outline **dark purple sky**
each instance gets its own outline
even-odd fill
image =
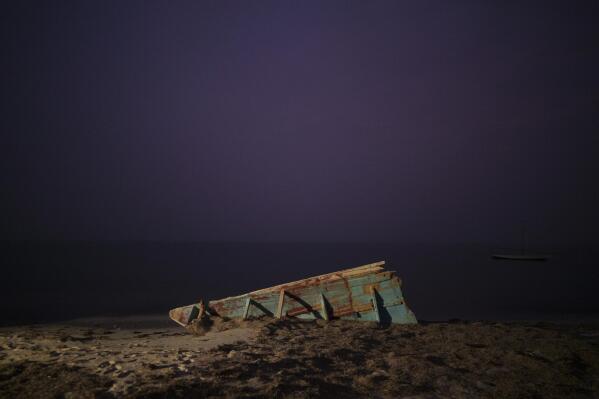
[[[0,238],[78,239],[275,240],[493,241],[511,243],[518,240],[523,223],[537,242],[597,242],[599,237],[598,116],[599,73],[596,2],[539,3],[460,1],[369,2],[230,1],[48,1],[2,7],[0,28],[2,41],[1,198]]]

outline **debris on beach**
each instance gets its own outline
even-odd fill
[[[384,270],[385,262],[381,261],[353,268],[291,282],[233,297],[211,301],[206,305],[202,300],[198,303],[173,309],[169,313],[170,318],[182,326],[209,330],[216,320],[219,324],[224,320],[244,320],[263,317],[311,319],[321,319],[326,321],[336,319],[377,322],[384,325],[392,324],[415,324],[418,320],[406,304],[401,288],[401,281],[394,271]]]

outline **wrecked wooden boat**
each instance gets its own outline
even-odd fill
[[[203,318],[216,317],[235,319],[245,319],[267,316],[279,318],[293,317],[304,319],[341,319],[363,321],[374,321],[384,324],[396,323],[403,324],[417,323],[416,317],[406,304],[401,289],[401,281],[394,271],[384,270],[385,261],[366,265],[287,283],[237,296],[211,301],[206,305],[202,300],[198,303],[173,309],[169,313],[170,318],[182,326],[187,327],[195,321]]]

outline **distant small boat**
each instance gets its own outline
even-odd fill
[[[493,259],[506,260],[532,261],[547,261],[550,257],[549,255],[535,254],[493,254],[492,257]]]
[[[492,259],[505,260],[530,261],[544,261],[548,260],[552,256],[544,254],[537,254],[531,253],[527,251],[528,243],[528,239],[526,229],[523,225],[521,231],[521,238],[522,242],[521,244],[520,253],[496,254],[491,254]]]

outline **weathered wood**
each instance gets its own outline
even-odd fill
[[[304,305],[304,307],[288,310],[286,313],[287,316],[292,317],[310,313],[320,312],[321,308],[321,304],[317,304],[312,306],[306,307]]]
[[[206,308],[203,300],[200,300],[199,304],[198,305],[199,310],[198,314],[197,319],[201,319],[203,317],[206,310]]]
[[[277,318],[282,318],[283,306],[284,305],[285,291],[286,290],[282,289],[280,291],[279,298],[276,315]]]
[[[394,272],[383,269],[384,261],[372,264],[322,275],[276,286],[233,297],[210,301],[205,308],[205,315],[244,319],[257,312],[264,315],[278,318],[289,317],[297,317],[305,319],[329,319],[338,318],[349,320],[374,321],[406,324],[417,323],[416,318],[405,302],[401,288],[401,282]],[[169,314],[174,321],[185,326],[197,318],[201,304],[193,304],[172,309]]]
[[[372,298],[371,298],[375,315],[376,321],[380,323],[381,319],[380,311],[379,308],[378,303],[376,290],[374,286],[371,287],[371,292]]]
[[[283,284],[251,292],[252,297],[274,291],[278,292],[282,289],[286,289],[297,286],[307,286],[316,284],[322,281],[331,281],[340,280],[355,276],[362,275],[384,270],[385,261],[381,261],[358,267],[321,275],[309,278]],[[229,297],[224,299],[230,299]]]
[[[328,321],[329,320],[329,316],[328,311],[326,304],[326,299],[323,293],[322,292],[320,296],[321,298],[321,315],[323,319]]]
[[[245,320],[247,319],[252,299],[248,296],[245,307],[242,319]]]

